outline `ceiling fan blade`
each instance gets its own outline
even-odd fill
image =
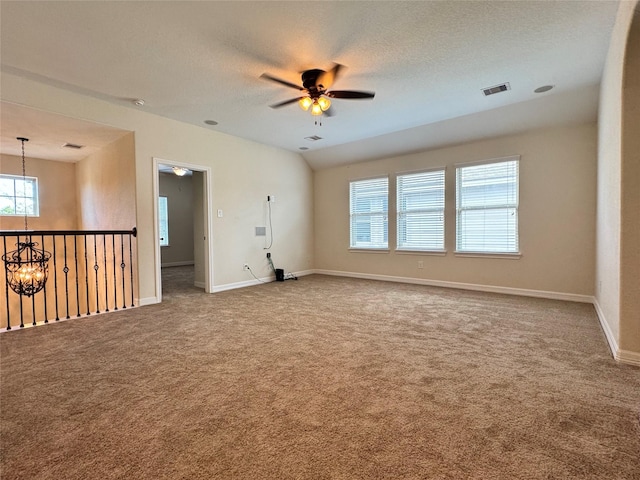
[[[321,86],[325,90],[331,87],[335,81],[339,74],[340,70],[344,68],[344,66],[340,64],[335,63],[332,69],[319,75],[319,76],[316,82],[316,86],[319,87]]]
[[[375,97],[375,92],[358,91],[338,90],[327,92],[326,91],[325,95],[331,98],[350,99],[371,99]]]
[[[304,97],[299,97],[297,98],[290,99],[282,102],[280,102],[269,106],[272,108],[278,108],[297,102]]]
[[[301,91],[305,89],[304,88],[300,86],[279,78],[269,75],[271,74],[264,73],[259,77],[261,78],[275,82]]]

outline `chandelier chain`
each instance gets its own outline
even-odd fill
[[[21,139],[22,149],[22,166],[23,184],[23,188],[26,188],[26,178],[25,155],[25,145],[24,147],[25,139],[23,138]],[[25,202],[24,209],[24,214],[25,212],[24,221],[24,228],[25,232],[26,232],[28,228],[27,219],[27,211],[26,204]]]

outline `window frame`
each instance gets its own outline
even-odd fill
[[[520,155],[513,155],[511,156],[491,159],[468,163],[456,164],[455,181],[456,186],[455,199],[456,232],[455,239],[455,254],[458,256],[472,256],[506,258],[520,258],[519,211],[520,177]],[[515,192],[507,192],[515,197],[513,202],[506,202],[501,204],[497,204],[472,207],[470,206],[461,206],[462,201],[461,196],[462,196],[461,173],[466,168],[501,164],[508,162],[515,162]],[[504,249],[490,248],[485,249],[471,248],[461,248],[461,243],[463,235],[462,229],[464,228],[461,219],[463,212],[476,211],[489,211],[508,210],[512,208],[515,219],[515,224],[514,231],[507,233],[512,233],[513,239],[506,239],[505,243],[514,242],[515,244],[513,249],[508,248]]]
[[[445,166],[406,172],[400,172],[396,174],[396,252],[401,253],[427,253],[442,254],[446,253],[446,168]],[[440,213],[441,219],[441,245],[434,247],[424,245],[406,246],[402,246],[406,241],[401,243],[402,226],[401,216],[410,213],[426,213],[429,212],[436,212]],[[402,189],[400,183],[403,178],[410,177],[416,177],[422,175],[436,173],[441,174],[441,204],[437,206],[428,206],[424,208],[409,210],[402,207],[407,203],[403,201],[404,187]],[[405,229],[404,234],[406,238],[407,234]],[[404,200],[408,197],[404,194]]]
[[[350,251],[380,252],[389,252],[389,176],[387,175],[368,177],[369,178],[349,180],[349,235],[350,233],[349,248]],[[354,199],[354,186],[358,184],[372,183],[378,181],[385,182],[386,189],[382,208],[378,210],[369,210],[366,212],[354,212],[354,206],[358,199],[356,196]],[[378,223],[381,221],[382,233],[383,241],[386,237],[386,242],[373,242],[369,241],[368,243],[360,242],[354,236],[354,232],[357,238],[357,231],[353,222],[357,222],[358,217],[378,217]],[[371,184],[371,189],[375,186]]]
[[[19,199],[30,199],[33,203],[33,212],[31,213],[26,212],[27,217],[39,217],[39,208],[40,204],[39,199],[39,192],[38,177],[27,176],[7,174],[0,174],[0,179],[5,180],[11,179],[14,183],[12,196],[0,194],[0,197],[5,198],[11,198],[14,206],[14,213],[3,213],[0,209],[0,216],[15,217],[25,217],[25,212],[18,213],[16,210],[17,200]],[[32,190],[34,195],[30,197],[26,196],[17,196],[16,181],[25,181],[33,185]]]

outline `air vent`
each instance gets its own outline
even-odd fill
[[[85,146],[76,144],[68,143],[66,143],[61,146],[63,147],[73,149],[81,149]]]
[[[306,140],[313,141],[317,141],[322,139],[323,138],[316,135],[312,135],[314,136],[305,137]]]
[[[510,90],[510,85],[507,81],[506,83],[482,89],[483,92],[485,96],[487,96],[502,92],[509,90]]]

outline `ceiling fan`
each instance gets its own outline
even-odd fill
[[[279,83],[288,87],[304,92],[302,96],[274,104],[269,106],[272,108],[279,108],[297,102],[302,109],[306,111],[311,109],[311,114],[317,116],[325,114],[327,116],[333,116],[333,112],[330,109],[331,103],[330,98],[339,99],[374,99],[375,92],[344,90],[328,90],[333,84],[344,66],[339,64],[335,64],[328,72],[320,69],[313,69],[304,71],[301,76],[302,82],[302,86],[297,85],[288,81],[278,78],[266,73],[261,74],[261,78]]]

